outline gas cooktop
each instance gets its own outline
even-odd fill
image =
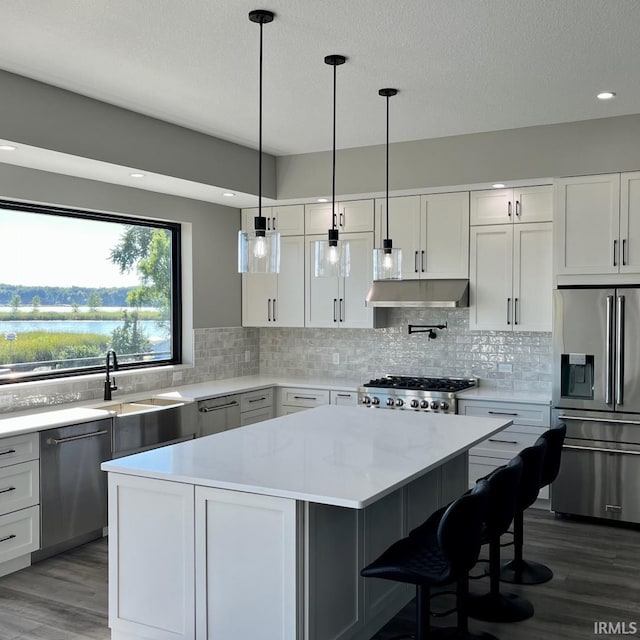
[[[387,388],[444,392],[457,392],[475,386],[477,383],[475,379],[441,377],[437,378],[433,377],[424,377],[393,375],[388,375],[381,378],[371,380],[362,386],[388,389]]]

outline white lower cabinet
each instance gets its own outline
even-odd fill
[[[31,563],[30,554],[40,548],[40,518],[39,505],[40,487],[38,433],[29,433],[0,439],[0,576],[22,569]]]
[[[240,427],[270,419],[274,417],[274,404],[273,400],[274,392],[274,388],[270,388],[241,394],[239,399],[240,405]]]
[[[469,453],[468,486],[473,487],[478,479],[487,475],[513,458],[523,449],[534,444],[537,439],[550,427],[550,405],[541,404],[459,399],[458,404],[458,414],[477,417],[509,417],[514,421],[511,426],[472,448]],[[549,499],[549,487],[544,487],[539,494],[539,499],[545,500]]]
[[[330,400],[331,404],[337,405],[348,406],[357,406],[358,395],[356,391],[338,390],[330,390]]]
[[[281,416],[312,408],[330,403],[330,390],[317,389],[282,387],[278,389],[277,411],[277,415]]]

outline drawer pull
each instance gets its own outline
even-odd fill
[[[7,455],[11,454],[16,453],[16,451],[15,449],[11,449],[9,450],[5,450],[7,451],[0,452],[0,455]]]
[[[517,441],[505,440],[501,439],[489,438],[488,440],[489,442],[504,443],[509,444],[513,444],[515,445],[520,443]]]
[[[3,537],[5,538],[0,538],[0,542],[3,542],[16,538],[16,535],[14,534],[10,534],[10,535]]]
[[[315,401],[319,399],[317,397],[301,396],[294,396],[294,399],[301,400],[308,400]]]
[[[249,403],[260,402],[258,401],[263,401],[267,400],[267,398],[266,396],[262,396],[262,397],[251,399],[248,400]]]
[[[7,493],[16,490],[16,487],[11,486],[3,489],[0,489],[0,494],[5,493]]]
[[[339,397],[344,397],[348,398],[352,397],[352,394],[346,393],[337,393],[336,395]]]
[[[491,410],[486,413],[493,415],[513,416],[517,416],[520,414],[516,413],[503,412],[495,411],[491,411]]]
[[[622,512],[622,508],[620,505],[616,505],[606,504],[605,507],[605,511],[609,512],[613,512],[617,513]]]

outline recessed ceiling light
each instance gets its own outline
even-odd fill
[[[3,151],[13,151],[17,150],[17,147],[13,146],[14,145],[3,144],[1,145],[0,146],[0,150]]]
[[[501,183],[496,183],[491,186],[496,189],[505,188],[505,184]]]
[[[130,177],[135,178],[141,178],[145,177],[145,174],[137,172],[132,172],[134,173],[130,173]]]
[[[608,91],[607,91],[599,93],[596,97],[600,100],[608,100],[612,99],[616,96],[615,92]]]
[[[317,202],[324,203],[328,202],[328,199],[326,198],[319,198],[318,197]]]
[[[225,197],[235,197],[236,194],[232,192],[223,192],[222,196],[223,195]]]

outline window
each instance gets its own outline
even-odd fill
[[[18,203],[0,202],[0,361],[0,384],[74,375],[104,370],[107,350],[115,349],[121,370],[180,363],[180,228],[178,224]]]

